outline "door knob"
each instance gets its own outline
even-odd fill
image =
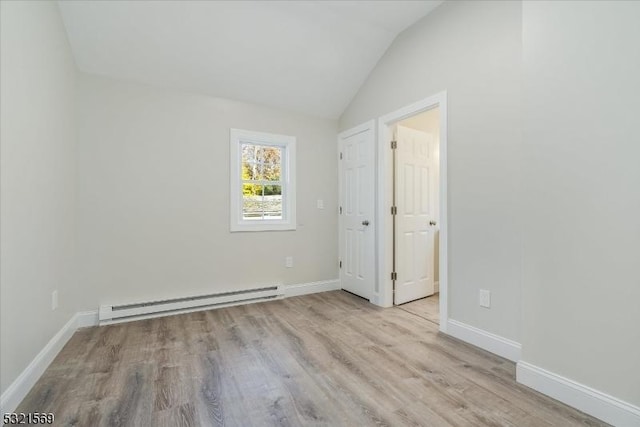
[[[429,223],[429,225],[434,226],[437,224],[436,221],[431,220]]]
[[[364,220],[363,222],[362,220],[362,225],[367,226],[369,225],[369,221],[368,220]]]

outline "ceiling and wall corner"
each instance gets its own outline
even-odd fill
[[[247,102],[329,118],[338,118],[396,35],[439,5],[443,1],[307,1],[303,2],[289,1],[161,1],[155,2],[77,1],[58,1],[78,68],[87,73]]]
[[[333,202],[326,189],[333,189],[335,158],[326,155],[336,148],[326,140],[337,131],[337,118],[395,36],[442,1],[413,2],[409,1],[213,2],[119,2],[59,1],[59,5],[81,75],[78,86],[79,144],[79,219],[80,275],[86,294],[78,303],[91,306],[97,298],[101,302],[132,300],[200,291],[213,283],[231,288],[263,281],[302,282],[332,278],[333,260],[326,263],[314,257],[321,253],[329,261],[333,250],[332,238],[306,250],[302,243],[309,235],[333,229],[327,215]],[[221,142],[228,126],[297,135],[299,148],[302,223],[295,234],[241,234],[226,237],[228,211],[200,192],[206,188],[186,182],[226,182],[228,144],[206,143],[212,137]],[[237,268],[224,272],[222,266],[239,262],[230,248],[241,248],[250,239],[277,247],[257,263],[265,267],[237,274]],[[297,252],[297,267],[283,276],[280,270],[280,257]],[[166,196],[174,186],[185,186],[173,197],[183,206],[198,204],[190,209],[174,210]],[[178,173],[171,184],[164,179],[167,171],[187,167],[191,159],[203,159],[188,166],[189,173]],[[325,210],[307,209],[309,196],[329,200]],[[184,219],[189,226],[169,227],[168,213]],[[199,235],[185,248],[184,233]],[[171,249],[159,250],[168,237],[175,243]],[[140,233],[159,244],[144,246]],[[329,173],[322,186],[312,177]],[[107,159],[119,159],[119,168],[110,167]],[[218,269],[210,256],[225,260]],[[221,243],[228,249],[223,254],[216,251]],[[118,255],[124,246],[129,257]],[[162,258],[162,267],[152,267]],[[185,251],[194,255],[183,260]],[[130,211],[126,221],[121,215]],[[136,165],[135,152],[141,161]]]

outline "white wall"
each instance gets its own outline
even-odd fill
[[[521,241],[518,205],[521,138],[521,4],[517,2],[456,2],[446,2],[398,37],[380,61],[341,118],[341,130],[377,117],[444,90],[448,90],[449,122],[448,144],[449,236],[449,317],[516,341],[520,339],[519,325],[520,321]],[[492,290],[492,309],[485,309],[478,306],[478,292],[480,288]]]
[[[71,299],[75,284],[74,270],[76,147],[74,116],[75,67],[57,6],[54,2],[2,2],[0,4],[1,27],[0,92],[1,151],[0,250],[0,337],[0,388],[3,392],[76,310]],[[51,310],[51,292],[58,289],[60,306],[56,312]]]
[[[640,229],[640,72],[640,2],[533,2],[524,4],[525,135],[523,160],[525,229],[524,240],[523,332],[523,360],[640,406]]]
[[[82,75],[79,81],[78,115],[79,143],[79,280],[85,291],[80,303],[83,307],[96,309],[98,304],[153,299],[279,283],[294,284],[337,278],[337,197],[336,121],[317,119],[239,102],[148,87]],[[298,227],[296,231],[229,233],[229,131],[231,127],[297,136],[297,207]],[[294,256],[294,268],[284,268],[284,257]],[[316,209],[316,199],[325,200],[325,210]]]

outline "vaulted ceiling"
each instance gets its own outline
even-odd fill
[[[397,34],[434,9],[442,1],[83,1],[58,1],[78,68],[84,72],[265,105],[327,118],[338,118]]]

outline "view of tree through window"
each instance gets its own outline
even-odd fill
[[[242,207],[243,219],[247,220],[256,219],[282,219],[282,147],[261,145],[249,143],[241,143],[242,163],[241,175],[243,200]]]

